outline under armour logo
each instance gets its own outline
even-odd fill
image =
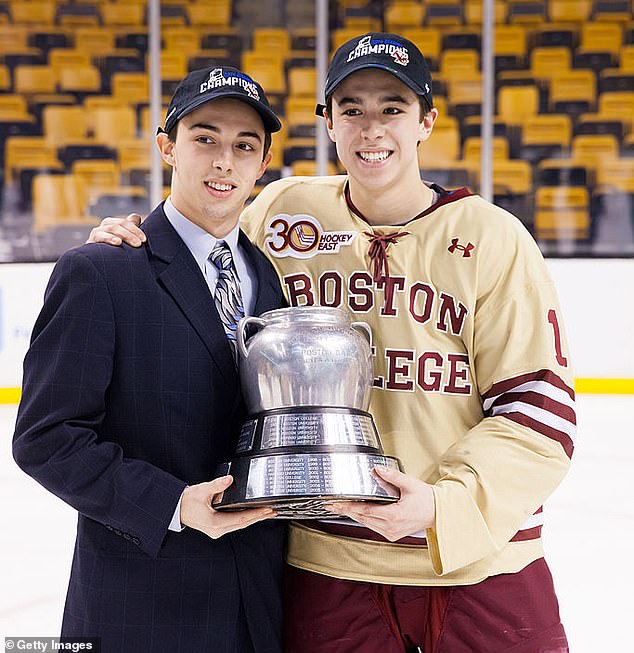
[[[459,243],[459,238],[454,238],[451,240],[451,244],[448,248],[449,253],[453,253],[457,250],[463,251],[463,257],[471,257],[471,252],[475,247],[475,245],[469,242],[466,246]]]

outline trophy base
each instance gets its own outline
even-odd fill
[[[234,483],[225,491],[221,500],[212,507],[217,510],[239,510],[258,507],[270,507],[277,511],[277,517],[302,519],[334,517],[333,513],[324,508],[324,504],[339,501],[368,501],[386,503],[399,501],[399,490],[385,483],[380,483],[372,472],[373,468],[380,465],[400,471],[399,459],[375,453],[329,451],[331,452],[281,453],[248,457],[239,457],[232,460],[226,473],[230,473],[234,478]]]

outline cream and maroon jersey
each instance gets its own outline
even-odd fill
[[[491,575],[518,571],[543,554],[541,543],[542,504],[565,476],[572,452],[575,427],[573,376],[556,292],[538,247],[517,218],[464,189],[442,194],[438,203],[403,226],[370,226],[351,204],[345,176],[291,178],[269,184],[243,213],[243,228],[275,265],[291,305],[339,306],[372,326],[375,376],[370,407],[387,454],[399,457],[406,472],[434,485],[436,527],[392,543],[357,525],[307,521],[292,523],[288,561],[294,566],[339,578],[396,584],[420,585],[473,583]]]

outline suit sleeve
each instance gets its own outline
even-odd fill
[[[13,455],[19,466],[46,488],[83,514],[130,540],[151,556],[158,554],[176,505],[186,484],[170,474],[143,460],[126,458],[120,445],[99,438],[107,406],[108,389],[112,376],[115,348],[115,317],[111,299],[105,279],[92,261],[79,251],[70,251],[56,265],[48,285],[42,310],[35,324],[30,347],[24,362],[23,392],[13,442]]]
[[[541,255],[531,243],[521,243],[520,247],[505,267],[494,274],[489,288],[479,299],[475,315],[474,332],[469,354],[471,369],[480,391],[483,419],[445,453],[439,467],[439,480],[434,487],[437,511],[435,528],[427,531],[433,565],[437,574],[446,574],[498,552],[509,542],[540,538],[542,504],[562,480],[569,466],[576,426],[572,373],[556,293]]]

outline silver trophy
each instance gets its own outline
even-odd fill
[[[225,511],[268,505],[276,510],[279,517],[304,519],[335,516],[324,508],[325,503],[341,500],[392,502],[399,499],[399,490],[383,482],[379,483],[371,470],[378,465],[401,469],[398,459],[385,455],[372,417],[367,411],[373,379],[370,326],[363,322],[351,322],[347,313],[339,309],[320,307],[296,307],[270,311],[259,317],[246,317],[239,322],[237,336],[240,364],[241,385],[250,417],[242,427],[235,456],[225,468],[234,478],[234,482],[214,508]]]

